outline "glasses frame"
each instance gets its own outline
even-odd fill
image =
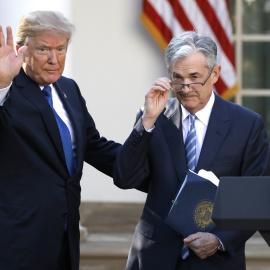
[[[189,90],[195,91],[199,91],[200,90],[195,90],[191,88],[190,87],[190,86],[195,85],[202,85],[202,87],[204,86],[210,77],[212,73],[213,69],[214,68],[212,68],[208,76],[204,82],[202,83],[191,83],[187,84],[177,83],[171,83],[172,90],[177,93],[178,92],[182,92],[185,86],[187,86]],[[176,85],[182,85],[181,89],[179,90],[174,90],[173,87],[174,86]]]

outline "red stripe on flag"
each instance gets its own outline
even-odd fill
[[[215,84],[215,86],[217,93],[221,96],[228,88],[228,87],[224,82],[220,76],[218,80]]]
[[[227,57],[229,59],[233,66],[235,66],[234,61],[234,54],[233,47],[228,38],[214,11],[208,1],[202,0],[196,0],[197,3],[200,8],[213,31],[219,42],[219,43]]]
[[[146,0],[144,0],[143,5],[143,9],[145,13],[152,21],[156,27],[162,34],[167,43],[169,43],[172,38],[172,33],[170,30],[159,15],[149,2]]]
[[[177,20],[185,31],[194,31],[196,28],[196,21],[194,21],[194,26],[188,18],[189,14],[185,13],[184,5],[178,0],[163,0],[160,2],[151,1],[149,4],[148,0],[143,0],[143,4],[142,21],[163,49],[166,49],[166,47],[170,41],[173,35],[177,35],[181,33],[177,33],[174,32],[173,24],[167,26],[163,17],[169,15],[161,10],[162,14],[159,14],[155,9],[158,5],[166,2],[171,5],[173,12],[172,18],[165,18],[171,20]],[[198,7],[204,15],[209,26],[215,35],[222,49],[221,54],[224,53],[234,67],[234,52],[233,47],[217,16],[214,8],[209,4],[208,0],[195,0]],[[215,86],[217,93],[226,99],[229,99],[237,92],[238,88],[236,81],[230,82],[234,85],[228,86],[220,77]],[[226,8],[223,12],[229,12],[229,4],[228,0],[216,0],[219,1],[224,1],[226,4]],[[235,71],[231,70],[234,74],[230,76],[235,77]],[[228,27],[232,27],[231,26],[228,22]]]
[[[183,8],[179,3],[178,0],[167,0],[171,5],[174,11],[174,13],[176,18],[179,22],[185,31],[193,31],[194,29],[194,27],[188,18]]]
[[[229,6],[229,0],[225,0],[225,2],[227,7],[228,13],[230,9]]]

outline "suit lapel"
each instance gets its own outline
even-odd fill
[[[184,177],[185,177],[187,165],[186,164],[185,151],[184,147],[182,130],[180,105],[177,99],[173,98],[168,101],[164,115],[162,115],[161,122],[164,134],[172,159],[176,172],[180,182],[182,182]]]
[[[49,135],[59,154],[62,160],[65,162],[64,151],[63,153],[62,143],[57,123],[53,112],[49,104],[40,89],[39,85],[32,80],[26,75],[21,68],[20,74],[16,77],[15,84],[21,88],[20,93],[34,106],[39,110],[43,119]]]
[[[201,151],[198,163],[196,169],[196,173],[201,169],[208,170],[214,158],[223,142],[226,135],[229,129],[230,119],[230,114],[226,105],[226,103],[223,99],[216,95],[208,126]],[[179,179],[182,181],[186,171],[187,166],[186,161],[182,130],[181,111],[179,103],[177,99],[170,99],[167,104],[166,109],[164,113],[161,118],[161,122],[165,138],[172,157],[173,163]]]
[[[229,129],[230,115],[225,101],[221,98],[216,95],[215,100],[209,121],[208,127],[206,133],[201,151],[199,159],[197,166],[196,171],[203,169],[208,170],[223,141]]]

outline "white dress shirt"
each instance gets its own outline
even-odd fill
[[[199,158],[204,139],[208,125],[213,105],[215,100],[215,96],[213,92],[212,92],[211,96],[208,102],[204,108],[196,113],[195,125],[196,133],[196,165],[197,165]],[[182,114],[182,128],[184,143],[186,139],[189,129],[190,124],[189,123],[189,114],[190,114],[181,104]]]

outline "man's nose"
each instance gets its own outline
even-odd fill
[[[55,50],[50,50],[49,53],[48,62],[51,64],[56,64],[57,62],[57,54]]]
[[[189,93],[191,91],[190,86],[189,84],[183,84],[182,87],[182,92],[187,93]]]

